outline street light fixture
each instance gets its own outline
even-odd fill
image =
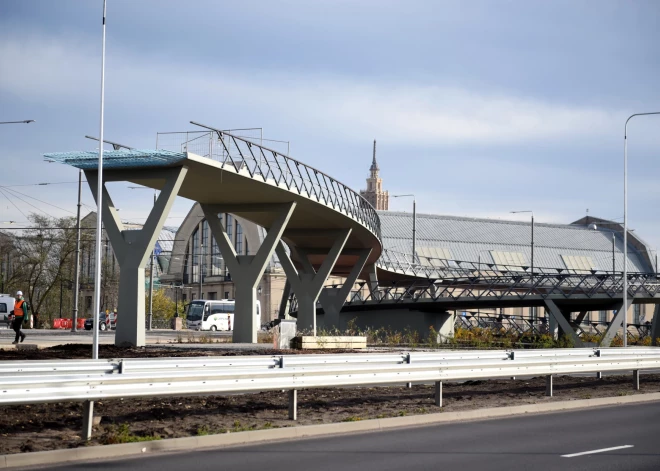
[[[625,310],[623,318],[623,346],[627,348],[627,313],[628,277],[627,267],[628,263],[627,256],[627,178],[627,129],[629,121],[636,116],[660,115],[660,111],[656,112],[649,112],[632,114],[625,122],[624,131],[624,228],[623,277],[623,309]]]
[[[27,124],[35,122],[35,120],[23,120],[21,121],[14,121],[0,122],[0,124]]]
[[[392,195],[393,198],[408,197],[413,197],[413,216],[412,237],[412,263],[414,264],[416,260],[416,200],[414,194],[403,194],[399,195]]]
[[[530,273],[533,278],[534,274],[534,214],[532,210],[524,210],[520,211],[511,211],[510,213],[514,214],[519,213],[531,213],[531,268]]]

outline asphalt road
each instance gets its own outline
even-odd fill
[[[657,443],[660,430],[660,403],[654,403],[558,413],[417,428],[405,428],[383,432],[350,435],[182,453],[161,455],[47,468],[53,470],[82,470],[161,471],[189,469],[200,471],[223,469],[237,471],[264,469],[273,471],[317,470],[321,471],[458,470],[534,470],[660,470],[660,448]],[[627,445],[630,447],[576,456],[571,455]]]

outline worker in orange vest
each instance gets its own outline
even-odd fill
[[[18,290],[16,294],[15,299],[16,299],[14,307],[10,314],[13,316],[13,321],[12,325],[13,329],[16,333],[15,340],[12,344],[19,344],[19,337],[21,342],[23,342],[26,336],[21,330],[24,321],[26,321],[29,319],[28,314],[28,303],[24,300],[22,291]]]

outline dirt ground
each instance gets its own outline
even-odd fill
[[[416,385],[409,389],[405,387],[372,387],[340,389],[336,388],[303,390],[298,392],[298,422],[288,420],[287,393],[278,391],[245,395],[115,400],[96,402],[94,413],[99,423],[95,426],[92,442],[81,441],[82,404],[69,403],[0,407],[0,454],[27,452],[92,445],[107,444],[273,428],[401,416],[557,401],[660,392],[660,375],[641,375],[641,391],[633,391],[631,376],[608,376],[604,378],[559,376],[554,379],[554,398],[545,397],[545,379],[471,381],[460,383],[443,383],[443,408],[435,407],[432,386]],[[217,350],[176,350],[153,348],[127,350],[101,345],[100,357],[234,355],[282,353],[261,351],[256,352]],[[88,346],[62,346],[33,352],[21,352],[22,358],[41,359],[68,358],[86,358]],[[0,351],[0,360],[19,359],[15,351]]]

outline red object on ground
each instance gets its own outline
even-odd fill
[[[62,319],[61,319],[58,318],[53,320],[53,327],[54,329],[58,329],[62,328]]]
[[[84,329],[85,319],[79,319],[81,318],[77,319],[77,329]]]

